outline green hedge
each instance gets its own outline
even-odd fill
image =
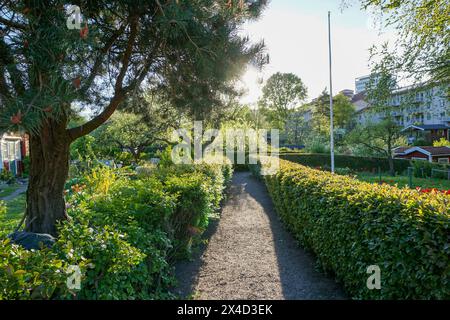
[[[344,155],[335,155],[335,166],[338,168],[349,168],[356,171],[373,172],[377,172],[379,167],[380,167],[383,172],[389,171],[389,164],[387,159],[370,157],[360,157]],[[288,153],[280,154],[280,158],[286,160],[294,162],[311,167],[330,167],[331,163],[330,154],[326,154]],[[406,160],[394,159],[394,166],[396,173],[403,173],[410,166],[410,162]]]
[[[145,177],[138,177],[132,174],[120,174],[108,168],[98,168],[90,175],[81,179],[68,190],[69,215],[72,219],[59,225],[59,236],[55,245],[50,249],[27,251],[5,239],[0,239],[0,299],[160,299],[175,298],[168,290],[175,282],[173,274],[173,263],[176,259],[188,257],[192,246],[197,243],[208,224],[208,218],[217,210],[224,195],[224,190],[232,175],[231,164],[221,165],[202,164],[187,166],[172,166],[155,169],[153,173]],[[81,290],[69,290],[66,284],[67,276],[66,272],[71,265],[79,266],[82,274]],[[0,203],[0,214],[3,207]]]
[[[352,297],[359,299],[450,299],[450,247],[449,243],[450,225],[450,196],[439,193],[426,194],[413,190],[362,182],[350,177],[336,175],[290,162],[281,160],[279,172],[272,176],[266,176],[265,181],[279,215],[301,244],[315,253],[323,270],[332,272]],[[370,265],[378,265],[381,270],[381,290],[369,290],[365,284],[368,278],[367,269]]]
[[[447,173],[450,169],[450,165],[448,164],[431,163],[427,161],[416,160],[414,161],[410,161],[413,169],[413,173],[415,177],[424,178],[431,178],[448,179],[448,173]],[[433,173],[433,169],[441,170]]]

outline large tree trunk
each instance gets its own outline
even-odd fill
[[[40,233],[47,233],[56,236],[56,222],[67,219],[65,203],[63,192],[69,169],[69,152],[70,140],[67,133],[65,121],[56,123],[51,120],[45,120],[39,133],[30,136],[30,164],[29,183],[27,193],[26,226],[26,231]]]

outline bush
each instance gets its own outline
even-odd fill
[[[60,229],[60,236],[56,244],[50,249],[35,250],[28,251],[17,245],[10,243],[9,239],[1,240],[0,256],[2,257],[0,264],[0,299],[69,299],[73,298],[82,299],[128,299],[133,298],[133,293],[142,292],[129,290],[134,286],[141,287],[145,277],[138,278],[135,270],[144,257],[142,253],[126,241],[126,236],[107,226],[97,230],[79,222],[71,223],[66,222]],[[70,265],[79,267],[82,274],[82,282],[81,291],[74,291],[69,289],[66,283],[68,278],[67,270]]]
[[[276,208],[282,219],[302,245],[315,253],[323,270],[334,273],[352,297],[359,299],[450,299],[450,270],[450,247],[448,243],[450,224],[449,195],[433,192],[427,195],[414,190],[362,182],[350,177],[337,175],[312,169],[291,162],[280,160],[280,171],[272,176],[266,176],[265,181]],[[381,270],[381,290],[369,290],[365,284],[368,278],[367,269],[370,265],[378,265]]]
[[[65,286],[64,261],[58,258],[56,254],[52,251],[47,249],[36,251],[28,251],[17,245],[11,243],[9,239],[2,239],[0,242],[0,300],[11,299],[49,299],[55,296],[55,291],[62,291]]]
[[[424,139],[418,139],[413,142],[413,146],[431,146],[432,144],[431,142]]]
[[[307,148],[310,152],[315,153],[325,153],[330,152],[329,147],[327,143],[316,139],[317,140],[313,140],[309,146]]]
[[[444,138],[439,139],[441,140],[435,141],[433,142],[433,146],[436,147],[441,147],[445,146],[450,147],[450,141]]]
[[[156,165],[149,163],[146,163],[142,164],[135,169],[136,173],[139,178],[143,178],[152,176],[157,167]]]
[[[15,182],[15,178],[13,174],[9,171],[4,169],[2,170],[0,170],[0,181],[3,181],[9,184],[11,184]]]
[[[341,175],[349,175],[354,173],[355,172],[351,169],[347,167],[348,168],[335,168],[335,173]]]
[[[82,275],[81,290],[64,295],[60,293],[57,297],[61,299],[75,298],[80,299],[142,299],[155,298],[147,288],[149,279],[144,261],[145,253],[139,250],[127,234],[119,231],[112,225],[95,226],[78,221],[71,223],[65,223],[60,229],[60,235],[58,241],[52,249],[60,258],[64,259],[67,265],[74,265],[79,267]],[[80,215],[87,212],[79,212]]]
[[[360,157],[344,155],[335,155],[335,166],[341,168],[348,168],[355,171],[366,172],[377,172],[379,167],[384,172],[389,171],[389,164],[387,159],[382,158],[364,157]],[[331,163],[330,154],[309,154],[301,153],[299,154],[284,154],[280,155],[280,158],[286,160],[294,162],[311,167],[330,167]],[[410,164],[409,161],[405,160],[395,159],[394,164],[395,172],[400,173],[406,171]]]
[[[6,215],[7,210],[6,203],[4,201],[0,201],[0,216],[4,215],[5,213]]]
[[[0,249],[0,299],[165,299],[174,297],[168,290],[175,282],[172,270],[172,264],[176,258],[189,256],[191,249],[207,226],[209,216],[218,209],[226,185],[230,180],[232,172],[230,163],[222,165],[203,164],[186,166],[176,166],[154,169],[154,174],[142,177],[130,176],[127,171],[98,167],[88,176],[67,183],[70,221],[66,221],[58,226],[59,237],[53,248],[36,251],[28,251],[5,240]],[[68,290],[66,283],[68,266],[78,266],[82,274],[81,290]],[[6,209],[0,202],[0,213]]]
[[[424,178],[430,178],[428,177],[447,179],[448,177],[446,173],[444,172],[440,172],[433,174],[433,169],[446,171],[450,170],[450,165],[440,164],[436,163],[432,163],[427,161],[415,160],[417,161],[411,161],[411,162],[413,169],[413,174],[415,177]]]

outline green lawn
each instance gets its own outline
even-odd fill
[[[4,197],[8,196],[14,192],[19,188],[21,187],[20,185],[16,184],[11,185],[3,184],[5,185],[0,185],[0,200]]]
[[[427,188],[436,188],[442,190],[450,190],[450,180],[436,179],[423,178],[419,178],[413,177],[412,180],[413,185],[409,187],[416,188],[416,187]],[[392,185],[398,184],[398,187],[403,187],[409,185],[409,177],[405,176],[398,176],[394,177],[386,175],[382,175],[381,180],[385,183]],[[359,173],[356,177],[360,180],[375,183],[379,183],[380,177],[376,175],[365,173]]]
[[[25,194],[22,194],[12,200],[6,201],[7,211],[5,215],[0,215],[0,237],[12,232],[16,228],[22,217],[24,213],[25,209],[26,201]]]

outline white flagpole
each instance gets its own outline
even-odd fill
[[[331,43],[331,33],[330,10],[328,13],[328,24],[329,46],[329,65],[330,87],[330,93],[329,91],[330,99],[330,140],[331,162],[331,172],[334,173],[335,171],[334,150],[334,126],[333,121],[334,117],[333,112],[333,103],[332,82],[332,64]]]

